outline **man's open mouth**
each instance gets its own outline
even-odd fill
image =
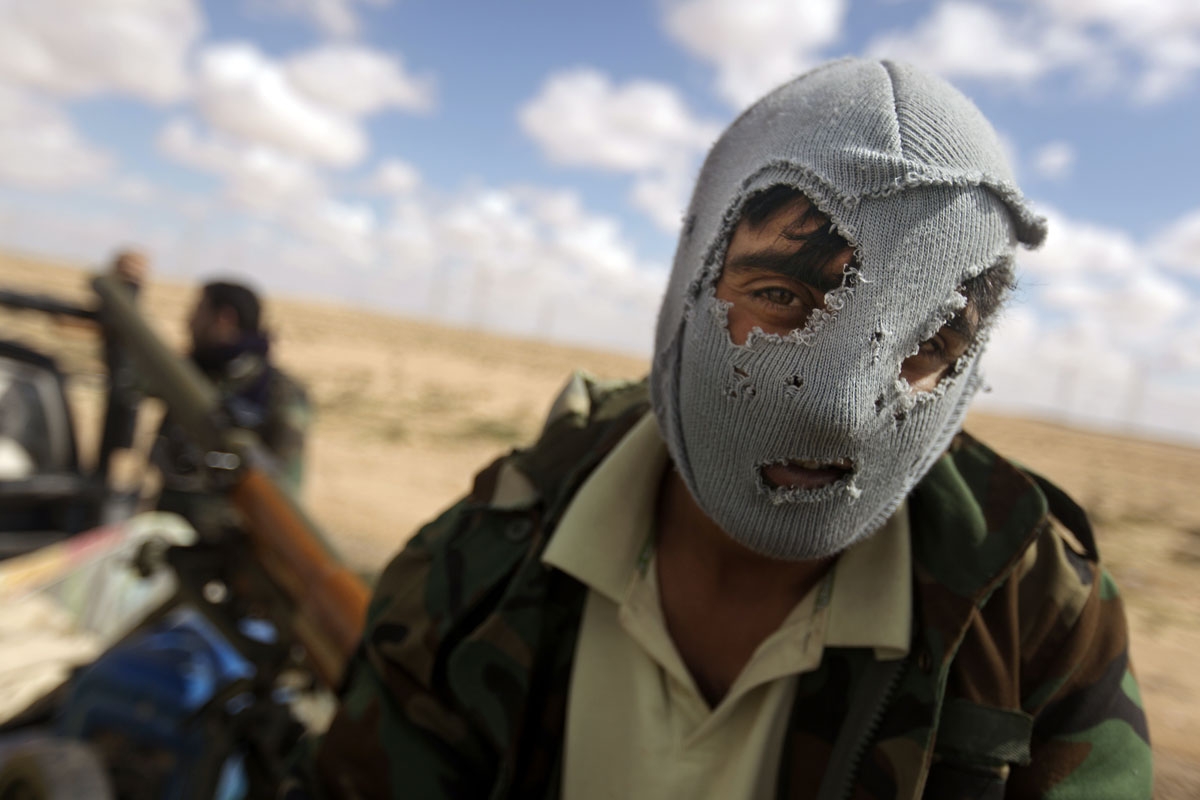
[[[814,490],[829,486],[853,474],[853,464],[849,459],[843,458],[830,461],[822,461],[803,459],[795,459],[767,464],[760,467],[760,475],[768,488]]]

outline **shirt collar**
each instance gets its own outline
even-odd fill
[[[568,506],[542,556],[543,562],[567,573],[619,605],[634,574],[645,563],[653,537],[658,486],[670,459],[653,413],[647,412],[583,483]],[[879,659],[901,658],[908,652],[912,618],[912,588],[910,534],[907,505],[905,501],[877,533],[849,548],[835,563],[829,607],[830,617],[825,646],[838,647],[873,647]]]
[[[542,557],[543,562],[563,570],[594,590],[619,603],[653,534],[658,487],[669,457],[653,413],[647,412],[624,437],[583,483],[565,511]]]

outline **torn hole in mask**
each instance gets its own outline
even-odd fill
[[[795,374],[785,379],[784,383],[785,387],[785,396],[790,399],[795,398],[801,395],[804,384],[803,378],[799,374]]]
[[[957,289],[942,302],[921,331],[916,343],[907,356],[916,355],[919,351],[920,345],[935,336],[962,311],[967,307],[968,299],[961,289]]]
[[[898,377],[895,386],[896,394],[893,402],[890,407],[891,416],[894,427],[898,430],[908,419],[910,414],[919,401],[922,393],[914,392],[903,377]]]
[[[815,344],[820,333],[835,321],[838,315],[846,306],[857,287],[861,284],[869,282],[851,260],[843,266],[841,284],[823,295],[824,308],[815,308],[809,313],[804,325],[785,334],[768,333],[758,326],[753,327],[748,334],[743,347],[749,348],[760,342],[773,345],[794,344],[809,346]],[[728,331],[728,322],[726,313],[725,326]]]
[[[714,320],[723,328],[728,330],[729,326],[728,314],[733,305],[732,302],[717,298],[710,289],[709,297],[711,301],[709,307]]]
[[[916,388],[901,374],[897,379],[897,385],[903,393],[914,398],[916,402],[927,402],[938,399],[950,391],[976,361],[986,346],[989,331],[984,328],[977,331],[972,342],[958,357],[949,362],[942,374],[938,377],[936,385],[930,388]],[[903,362],[900,368],[903,372]]]
[[[731,382],[726,388],[726,396],[731,399],[753,399],[758,393],[750,374],[742,367],[735,364],[732,367],[732,377]]]
[[[870,337],[870,345],[872,352],[872,364],[876,364],[881,360],[884,346],[884,341],[889,332],[885,330],[883,326],[879,325]]]
[[[919,334],[919,339],[910,346],[899,367],[897,380],[907,394],[940,397],[954,381],[977,350],[978,343],[974,338],[964,346],[963,339],[973,333],[963,322],[964,311],[968,309],[969,301],[960,288],[950,295],[931,316]]]
[[[918,405],[930,402],[941,396],[946,391],[939,386],[937,390],[931,391],[915,391],[902,376],[898,376],[893,383],[891,391],[879,394],[873,403],[876,416],[882,415],[885,411],[890,414],[892,422],[897,429],[905,423]]]

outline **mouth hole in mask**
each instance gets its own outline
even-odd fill
[[[758,465],[756,479],[759,491],[770,499],[773,504],[820,501],[845,493],[853,499],[861,492],[853,485],[858,467],[848,458],[832,459],[778,459]]]

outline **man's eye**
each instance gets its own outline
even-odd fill
[[[947,353],[947,349],[945,344],[940,335],[924,341],[920,345],[919,350],[919,354],[926,356],[933,356],[944,357]]]
[[[777,287],[770,287],[754,293],[760,298],[772,304],[786,307],[794,305],[799,298],[796,294],[786,289]]]

